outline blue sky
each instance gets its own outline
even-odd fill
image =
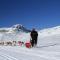
[[[25,26],[27,28],[31,29],[35,27],[37,29],[42,29],[56,26],[60,25],[60,0],[0,0],[0,27],[7,27],[11,26],[15,24],[21,24]]]

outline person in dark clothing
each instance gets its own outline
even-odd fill
[[[38,32],[34,29],[32,30],[30,36],[31,34],[31,40],[30,40],[32,47],[37,45],[37,44]]]

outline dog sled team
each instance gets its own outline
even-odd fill
[[[37,45],[38,35],[37,31],[34,29],[33,28],[30,34],[30,38],[31,37],[30,41],[25,43],[21,41],[0,41],[0,45],[11,46],[15,46],[19,45],[20,46],[24,45],[28,48],[33,47]]]

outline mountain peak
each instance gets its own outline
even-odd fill
[[[15,24],[17,25],[13,25],[12,28],[14,28],[19,31],[28,32],[29,32],[31,31],[27,29],[21,24]]]
[[[15,24],[17,25],[13,25],[12,28],[23,28],[23,25],[21,24]]]

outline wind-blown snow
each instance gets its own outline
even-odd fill
[[[20,47],[22,46],[0,46],[0,60],[60,60],[60,26],[58,26],[56,27],[50,28],[38,31],[38,35],[39,33],[38,38],[38,43],[36,47],[34,48],[27,48],[24,46]],[[30,31],[29,33],[23,32],[18,32],[17,30],[17,32],[13,30],[11,30],[15,32],[9,32],[11,33],[5,32],[0,32],[0,40],[3,41],[13,41],[11,40],[18,41],[24,41],[25,42],[30,40]]]

